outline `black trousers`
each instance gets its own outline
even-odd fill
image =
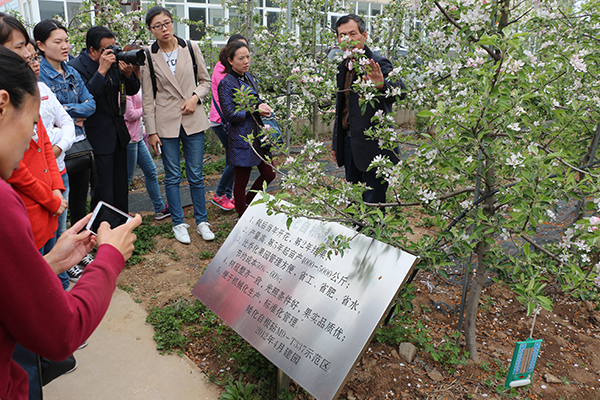
[[[69,173],[69,184],[70,188],[68,201],[69,205],[70,218],[71,226],[81,219],[86,216],[88,212],[87,207],[87,198],[89,190],[91,172],[91,168],[77,173]]]
[[[127,167],[127,149],[122,147],[117,143],[114,153],[105,155],[95,154],[95,158],[98,172],[98,186],[92,188],[90,209],[93,210],[99,201],[103,201],[110,204],[124,212],[128,213],[128,190]]]

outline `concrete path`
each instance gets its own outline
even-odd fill
[[[156,349],[156,344],[152,337],[154,333],[152,326],[145,323],[146,313],[126,292],[116,289],[109,308],[102,322],[89,339],[89,345],[75,353],[78,364],[76,371],[59,378],[44,387],[44,400],[78,400],[82,399],[97,400],[156,400],[161,399],[176,400],[218,400],[218,387],[209,381],[188,358],[175,355],[160,355]]]

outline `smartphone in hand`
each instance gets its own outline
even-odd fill
[[[111,230],[127,222],[133,218],[129,215],[111,205],[103,201],[100,201],[95,208],[91,218],[86,227],[86,229],[96,235],[101,222],[105,221],[109,223]]]

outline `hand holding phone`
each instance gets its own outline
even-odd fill
[[[136,235],[132,231],[142,223],[142,217],[137,213],[136,216],[124,224],[111,229],[107,227],[108,222],[104,221],[103,222],[98,230],[97,242],[99,246],[105,244],[109,244],[118,250],[123,256],[125,260],[128,260],[131,256],[134,249],[134,243],[136,239]]]
[[[96,236],[101,223],[105,221],[109,223],[111,230],[127,222],[133,218],[129,215],[119,210],[113,206],[103,201],[100,201],[95,208],[91,218],[86,227],[86,228]]]

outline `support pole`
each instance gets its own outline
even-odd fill
[[[282,370],[278,368],[277,373],[277,391],[278,395],[282,392],[289,393],[290,379]]]

